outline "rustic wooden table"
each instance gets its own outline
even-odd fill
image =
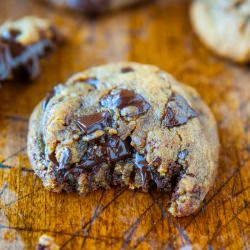
[[[188,15],[189,1],[173,0],[160,1],[102,16],[96,19],[88,19],[73,13],[58,12],[33,0],[0,0],[0,21],[2,22],[7,18],[14,18],[29,14],[35,14],[51,19],[71,35],[68,44],[60,48],[43,63],[43,73],[39,79],[32,83],[11,82],[1,85],[0,130],[0,249],[35,249],[38,238],[45,233],[55,237],[56,242],[64,249],[179,249],[185,246],[191,246],[195,249],[250,249],[250,70],[247,66],[241,67],[218,58],[204,47],[193,33],[190,26]],[[176,78],[196,88],[213,111],[218,122],[221,145],[219,170],[215,185],[207,197],[201,210],[193,216],[180,219],[173,218],[167,213],[168,201],[167,195],[154,193],[150,194],[122,190],[98,191],[82,199],[74,194],[55,194],[44,190],[39,179],[31,172],[26,153],[26,141],[28,118],[35,105],[54,84],[64,81],[73,73],[90,66],[120,60],[130,60],[157,65],[173,74]]]

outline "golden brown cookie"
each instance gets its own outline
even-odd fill
[[[30,119],[28,142],[28,154],[35,173],[39,176],[47,189],[56,192],[64,190],[68,192],[77,191],[83,196],[100,188],[110,188],[114,186],[127,187],[131,189],[140,189],[146,192],[154,188],[172,195],[171,206],[169,210],[174,216],[185,216],[195,212],[199,207],[213,183],[216,174],[219,146],[216,124],[212,113],[194,89],[182,84],[165,72],[154,66],[132,63],[115,63],[88,69],[73,76],[63,85],[56,86],[35,109]]]
[[[192,2],[191,11],[191,19],[193,27],[195,31],[201,39],[208,47],[219,55],[237,62],[242,63],[248,62],[250,59],[250,4],[250,0],[228,0],[224,1],[212,0],[196,0]]]

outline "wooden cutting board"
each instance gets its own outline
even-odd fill
[[[235,65],[217,57],[203,46],[191,30],[188,14],[189,1],[172,0],[160,1],[114,13],[110,13],[96,19],[87,19],[74,13],[57,12],[50,7],[40,4],[35,0],[0,0],[0,21],[25,15],[33,14],[49,18],[71,35],[68,44],[60,48],[43,63],[43,72],[39,79],[31,83],[12,82],[1,85],[0,130],[0,249],[35,249],[38,238],[44,233],[53,236],[62,249],[181,249],[193,249],[231,249],[250,249],[250,68]],[[200,211],[194,215],[180,219],[173,218],[167,212],[169,197],[165,194],[147,194],[119,189],[107,191],[98,191],[82,199],[75,194],[55,194],[44,190],[39,179],[30,170],[30,166],[26,153],[26,140],[29,115],[36,104],[54,84],[65,81],[71,74],[87,67],[119,60],[129,60],[157,65],[173,74],[177,79],[195,87],[213,111],[218,123],[221,147],[218,176]]]

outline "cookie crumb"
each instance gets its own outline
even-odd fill
[[[45,234],[43,235],[39,238],[38,244],[36,248],[36,250],[58,250],[61,248],[54,242],[54,238]]]

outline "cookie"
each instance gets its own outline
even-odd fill
[[[72,76],[66,83],[55,86],[38,105],[34,110],[30,118],[28,138],[28,155],[36,175],[43,181],[43,185],[50,191],[59,192],[63,191],[74,192],[84,195],[100,188],[108,189],[114,186],[125,187],[132,189],[140,189],[145,192],[154,189],[171,194],[172,198],[169,211],[175,216],[186,216],[195,212],[198,208],[212,185],[216,174],[219,146],[216,124],[212,113],[194,89],[180,83],[167,73],[154,66],[132,63],[116,63],[92,68]]]
[[[212,50],[219,55],[239,63],[244,63],[250,61],[250,23],[249,19],[250,11],[250,1],[246,0],[230,0],[226,1],[208,0],[194,0],[191,9],[191,19],[194,30],[205,44]]]
[[[144,1],[146,0],[94,0],[96,1],[90,0],[73,0],[75,1],[69,0],[42,0],[42,1],[53,4],[54,5],[61,8],[71,9],[76,11],[81,12],[88,14],[95,14],[100,13],[106,11],[118,9],[139,3]]]
[[[0,81],[17,79],[22,78],[33,80],[40,74],[40,67],[39,58],[43,57],[55,49],[56,45],[61,41],[62,37],[53,25],[50,24],[47,20],[32,16],[28,16],[14,21],[8,21],[0,26]]]

